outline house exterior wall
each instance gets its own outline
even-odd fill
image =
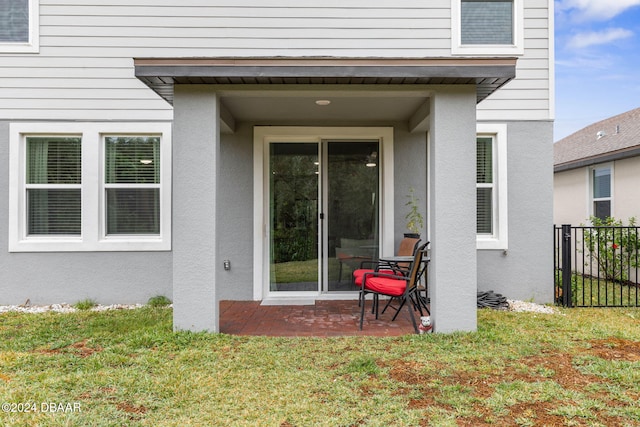
[[[0,252],[0,304],[23,304],[28,298],[32,304],[72,303],[89,298],[103,304],[146,302],[151,296],[162,295],[171,297],[172,293],[171,272],[171,252],[76,252],[54,253],[11,253],[7,252],[9,212],[7,204],[9,188],[9,122],[0,121],[0,191],[0,241],[2,245]]]
[[[553,125],[549,122],[508,122],[508,184],[509,245],[507,250],[478,250],[478,290],[492,290],[511,299],[534,300],[540,303],[552,302],[553,236],[552,232],[553,220],[552,168],[553,148],[552,139]]]
[[[629,217],[634,217],[640,221],[640,192],[638,188],[638,183],[640,180],[640,157],[633,157],[614,162],[613,203],[613,209],[612,214],[615,218],[620,219],[626,224]]]
[[[587,224],[591,211],[590,181],[591,177],[590,170],[595,166],[583,167],[554,173],[554,223],[558,225],[565,224],[577,225]],[[640,199],[638,191],[638,184],[640,165],[640,157],[633,157],[606,163],[612,167],[612,192],[611,213],[614,218],[622,220],[626,224],[631,217],[640,218]]]
[[[40,0],[39,52],[26,54],[0,53],[0,201],[0,242],[8,241],[9,122],[132,121],[168,122],[174,119],[174,109],[135,77],[133,58],[156,57],[319,57],[452,58],[452,3],[459,0],[433,0],[419,3],[412,0],[356,0],[300,1],[224,0],[205,2],[198,0],[119,0],[59,2]],[[193,110],[194,93],[182,93],[185,110],[176,116],[175,155],[174,231],[173,252],[15,253],[0,250],[1,304],[59,302],[92,298],[101,303],[144,302],[153,295],[172,295],[177,280],[180,303],[176,309],[186,329],[211,314],[209,306],[193,310],[191,290],[212,294],[214,299],[252,299],[252,123],[239,123],[235,133],[219,135],[218,148],[192,160],[184,150],[199,147],[189,124],[208,123],[218,109],[208,103],[207,110]],[[431,131],[471,141],[475,122],[508,124],[509,162],[509,248],[506,256],[501,250],[478,251],[476,278],[475,261],[465,265],[461,276],[445,269],[450,257],[460,261],[460,252],[446,240],[446,228],[433,221],[429,231],[438,231],[441,240],[438,278],[454,285],[462,279],[469,307],[476,280],[480,289],[492,289],[511,297],[534,298],[546,302],[553,296],[550,285],[547,296],[541,288],[551,276],[544,267],[552,265],[550,249],[551,152],[553,108],[552,0],[515,0],[523,6],[523,54],[518,57],[516,78],[477,106],[472,115],[467,92],[464,100],[446,105],[445,110],[455,112],[454,105],[464,106],[460,130],[448,116],[445,127]],[[395,161],[395,234],[399,240],[404,230],[404,203],[408,187],[414,187],[420,199],[427,203],[427,185],[432,184],[429,208],[441,209],[447,199],[437,199],[432,190],[448,187],[441,182],[434,183],[425,165],[441,168],[440,159],[427,152],[427,134],[408,131],[406,123],[383,123],[394,127]],[[195,182],[189,160],[218,162],[220,170],[206,169],[217,176],[203,174],[204,181]],[[453,295],[444,289],[440,293],[443,320],[452,314]],[[452,200],[463,209],[466,221],[476,196],[468,193],[463,200]],[[440,146],[451,160],[469,154],[470,149]],[[476,252],[468,239],[475,233],[466,229],[463,256],[473,258]],[[190,228],[198,219],[212,227],[203,235]],[[214,193],[203,195],[200,187],[188,184],[215,185]],[[464,157],[465,177],[469,179],[473,161]],[[214,264],[205,271],[197,271],[197,260]],[[194,327],[216,330],[214,321]],[[231,271],[222,270],[222,260],[231,260]],[[218,128],[214,124],[204,135],[215,135]],[[188,280],[193,278],[201,288],[189,287]],[[438,218],[448,218],[442,209]],[[455,321],[445,328],[456,329]],[[427,223],[432,220],[424,209]]]
[[[0,119],[71,120],[171,120],[173,113],[171,107],[134,77],[133,58],[150,57],[368,57],[423,58],[451,57],[451,10],[454,0],[434,0],[419,3],[413,0],[380,0],[373,5],[366,0],[313,2],[264,1],[256,0],[204,2],[197,0],[175,0],[125,2],[116,0],[60,2],[40,0],[40,48],[37,54],[3,54],[0,45],[0,80],[4,89],[0,95]],[[552,90],[552,35],[549,30],[553,17],[551,0],[515,0],[523,3],[524,53],[517,62],[517,78],[478,106],[478,120],[547,120],[553,117]]]
[[[588,198],[589,200],[588,183],[588,172],[586,168],[580,168],[554,173],[554,191],[553,195],[554,201],[554,223],[557,225],[567,224],[576,225],[587,222],[589,215]]]

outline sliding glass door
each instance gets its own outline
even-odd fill
[[[268,169],[269,189],[269,292],[340,292],[357,290],[351,282],[352,271],[366,263],[377,259],[379,251],[379,214],[380,208],[379,141],[341,140],[319,140],[315,142],[270,142],[269,147],[269,165]]]
[[[357,290],[352,283],[352,270],[369,265],[379,257],[379,154],[378,141],[326,141],[326,174],[324,198],[326,217],[326,246],[325,291],[352,291]]]
[[[320,178],[319,143],[295,143],[270,143],[269,180],[269,213],[270,237],[269,242],[270,256],[270,281],[269,288],[270,292],[291,291],[318,291],[320,264],[319,190]]]

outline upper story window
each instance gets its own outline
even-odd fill
[[[523,55],[523,0],[452,0],[452,54],[491,55]]]
[[[592,204],[592,215],[603,220],[612,216],[612,211],[611,207],[612,201],[612,169],[609,165],[604,167],[599,167],[591,169]]]
[[[9,250],[15,252],[110,251],[171,250],[171,134],[170,125],[161,123],[17,123],[10,125]]]
[[[0,0],[0,53],[8,53],[12,52],[21,53],[26,53],[37,52],[39,47],[38,44],[39,26],[38,19],[38,9],[39,0]]]
[[[464,45],[478,44],[483,45],[509,45],[513,44],[513,17],[513,0],[461,0],[461,43]]]

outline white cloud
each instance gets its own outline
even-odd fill
[[[592,46],[607,44],[615,41],[631,37],[635,34],[629,30],[621,28],[610,28],[601,31],[585,32],[574,34],[569,40],[567,44],[568,47],[577,49],[581,49]]]
[[[555,6],[557,11],[570,14],[580,20],[607,20],[616,16],[628,9],[635,6],[640,6],[640,0],[556,0]]]

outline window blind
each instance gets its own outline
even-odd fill
[[[0,0],[0,43],[24,43],[29,42],[29,0]]]
[[[489,137],[479,137],[477,140],[477,166],[476,170],[477,176],[477,233],[482,234],[493,234],[493,170],[493,138]]]
[[[513,45],[513,0],[461,0],[461,44]]]
[[[81,230],[81,138],[40,137],[28,137],[26,143],[26,175],[27,231],[28,235],[41,235],[58,234],[79,235]]]
[[[611,196],[611,170],[608,168],[604,168],[602,169],[595,169],[593,172],[593,194],[594,198],[606,198]]]
[[[160,234],[160,137],[139,136],[129,137],[118,136],[105,138],[105,166],[106,230],[108,235],[121,234]]]

